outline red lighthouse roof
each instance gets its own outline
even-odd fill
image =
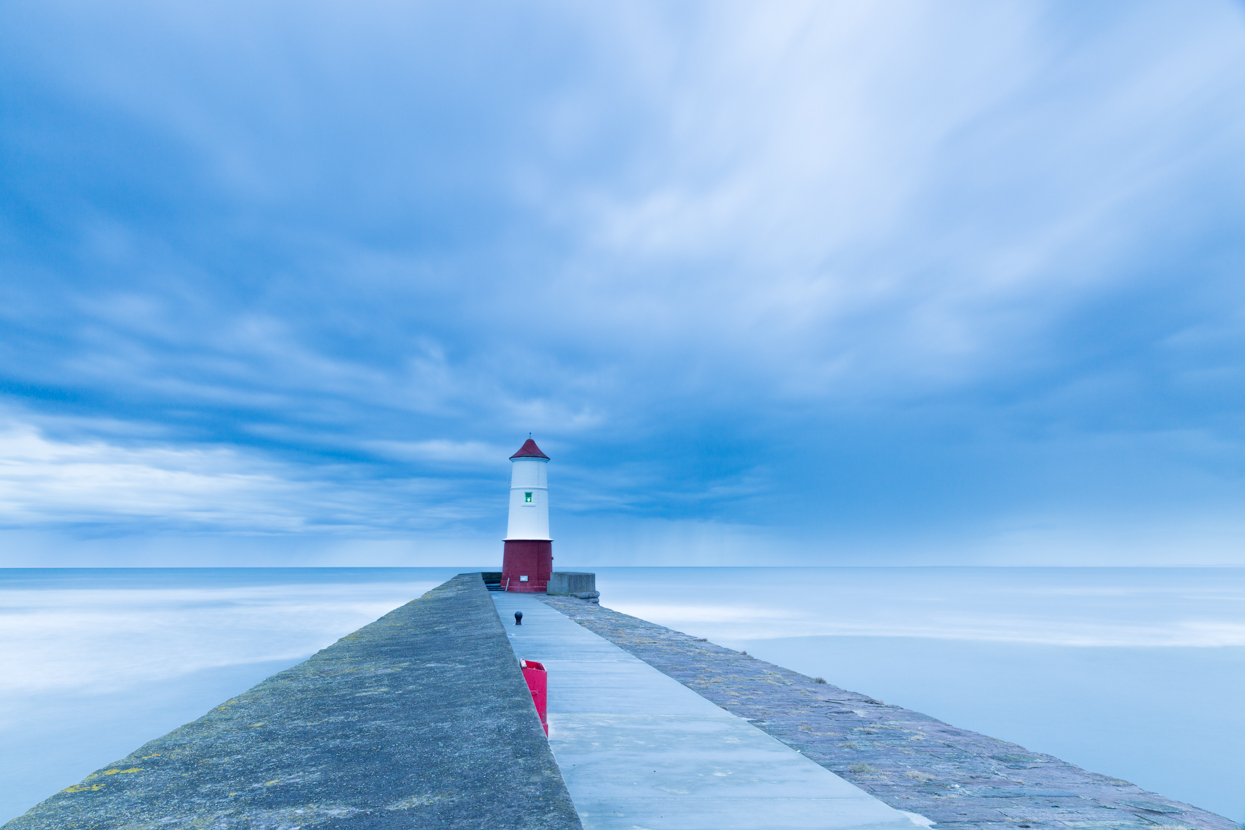
[[[518,458],[527,458],[531,457],[549,460],[549,457],[545,455],[530,437],[515,454],[511,456],[511,460]]]

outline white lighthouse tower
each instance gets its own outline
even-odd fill
[[[530,437],[511,458],[512,472],[507,533],[504,543],[502,586],[506,591],[545,592],[552,570],[552,542],[549,532],[547,466],[549,459]]]

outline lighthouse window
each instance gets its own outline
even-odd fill
[[[532,492],[525,492],[525,503],[532,503],[532,496],[533,496]]]

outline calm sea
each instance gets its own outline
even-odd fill
[[[603,603],[849,688],[1121,778],[1242,821],[1245,813],[1245,569],[789,568],[596,568]],[[0,822],[9,820],[49,795],[306,656],[466,568],[378,569],[0,569]]]

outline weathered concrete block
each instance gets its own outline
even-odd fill
[[[588,594],[598,598],[595,586],[595,574],[583,572],[554,572],[548,582],[547,594],[565,596],[571,595]]]

